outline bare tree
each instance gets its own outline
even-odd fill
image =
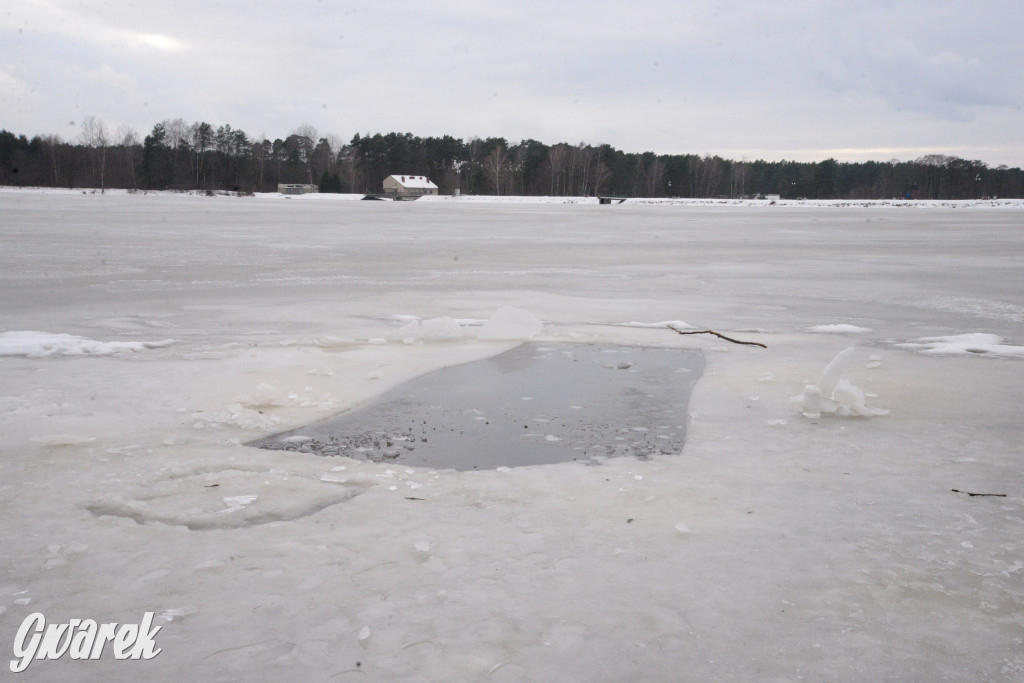
[[[510,194],[516,193],[515,183],[517,179],[519,183],[519,192],[526,195],[524,172],[528,151],[528,147],[522,141],[514,147],[512,155],[511,168],[513,174],[512,178]]]
[[[646,188],[647,196],[652,197],[658,196],[661,189],[665,174],[665,167],[661,157],[655,156],[646,169]]]
[[[345,140],[338,135],[333,133],[330,133],[323,136],[330,148],[332,156],[332,163],[336,163],[338,161],[340,152],[346,145]]]
[[[572,193],[581,196],[586,196],[589,194],[590,174],[590,169],[591,161],[594,155],[594,149],[582,142],[570,150],[570,157],[571,179],[574,183]]]
[[[103,121],[89,114],[81,122],[81,139],[83,144],[93,149],[98,162],[101,193],[105,192],[105,171],[106,153],[109,142],[108,132]]]
[[[603,157],[606,147],[605,145],[601,145],[597,150],[592,173],[592,188],[595,196],[600,195],[601,186],[610,179],[611,173],[606,165],[603,161]]]
[[[502,173],[506,168],[509,158],[503,146],[498,144],[485,159],[483,163],[484,173],[491,182],[497,195],[501,195],[501,189]]]
[[[62,142],[58,135],[44,135],[39,138],[45,150],[50,163],[50,166],[53,173],[53,182],[55,187],[60,185],[60,163]]]
[[[341,165],[350,192],[359,192],[364,189],[360,172],[360,162],[357,148],[352,145],[344,145],[339,151],[337,156],[339,164]]]
[[[559,193],[559,183],[564,174],[567,145],[559,143],[553,146],[549,149],[547,161],[550,173],[550,196],[557,196]]]
[[[191,126],[180,117],[175,119],[167,120],[162,123],[165,133],[165,144],[174,151],[183,143],[188,144]]]
[[[730,170],[730,196],[734,198],[738,196],[741,197],[746,194],[745,190],[746,174],[748,160],[744,155],[739,162],[729,162]]]
[[[121,149],[125,165],[128,169],[132,189],[136,191],[137,187],[135,156],[140,143],[137,133],[130,127],[126,125],[121,125],[117,130],[116,138]]]
[[[306,123],[300,125],[291,131],[290,135],[307,139],[311,149],[319,138],[318,130],[310,124]]]

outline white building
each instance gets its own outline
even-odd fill
[[[425,176],[402,175],[389,175],[383,182],[383,191],[385,195],[397,200],[406,199],[414,199],[423,195],[438,195],[438,186]]]
[[[313,184],[278,184],[278,192],[282,194],[297,194],[318,193],[318,186]]]

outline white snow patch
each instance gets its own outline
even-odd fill
[[[927,337],[921,338],[914,341],[897,345],[898,347],[916,350],[922,353],[932,355],[965,355],[970,354],[1009,357],[1024,357],[1024,346],[1008,345],[1004,338],[993,334],[981,333],[970,333],[960,335]]]
[[[625,327],[639,328],[662,329],[676,328],[683,329],[696,329],[696,327],[682,320],[667,320],[669,321],[652,322],[648,323],[640,322],[631,322],[621,323],[620,326]]]
[[[31,331],[9,331],[0,334],[0,356],[24,356],[33,358],[55,356],[107,356],[125,352],[132,352],[147,349],[167,347],[177,340],[117,342],[103,342],[68,334]]]
[[[843,333],[860,334],[870,332],[870,328],[863,327],[850,324],[823,324],[808,328],[809,331],[817,333],[834,333],[839,334]]]

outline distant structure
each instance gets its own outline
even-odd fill
[[[318,186],[313,184],[278,184],[278,192],[282,194],[291,195],[291,194],[300,195],[310,193],[318,193],[319,191]]]
[[[383,190],[384,196],[397,200],[412,200],[424,195],[438,195],[438,186],[425,176],[399,175],[391,175],[383,180]]]

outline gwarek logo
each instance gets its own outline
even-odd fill
[[[161,652],[153,639],[163,626],[152,627],[154,612],[145,612],[141,624],[96,623],[93,619],[70,619],[68,623],[52,624],[47,625],[43,614],[38,612],[27,616],[17,633],[13,648],[15,659],[10,662],[11,671],[17,673],[25,671],[33,660],[58,660],[66,654],[75,660],[100,660],[107,643],[111,642],[115,659],[152,659]]]

